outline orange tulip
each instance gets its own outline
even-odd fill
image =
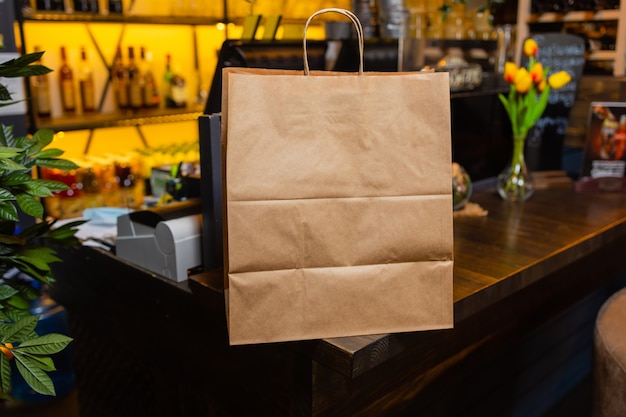
[[[544,70],[542,64],[539,62],[535,62],[530,72],[531,77],[534,83],[537,84],[541,82],[543,80],[544,76]]]
[[[537,54],[538,50],[538,46],[535,40],[531,38],[529,38],[524,42],[523,49],[525,55],[529,57],[535,57]]]
[[[515,78],[515,76],[518,70],[518,68],[516,64],[512,62],[506,62],[504,68],[504,80],[508,83],[513,83]]]
[[[517,72],[515,76],[514,83],[516,91],[521,94],[524,94],[528,92],[533,83],[530,73],[524,68],[520,68]]]
[[[559,89],[563,87],[571,81],[571,76],[565,71],[560,71],[549,76],[548,81],[549,86],[554,89]]]

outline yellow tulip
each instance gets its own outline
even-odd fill
[[[524,94],[528,92],[533,83],[530,73],[524,68],[520,68],[516,74],[513,82],[515,86],[516,91],[521,94]]]
[[[549,76],[548,81],[549,86],[554,89],[559,89],[563,87],[571,81],[571,76],[565,71],[560,71]]]
[[[537,54],[538,50],[538,46],[535,40],[531,38],[529,38],[524,42],[523,49],[525,55],[529,57],[535,57]]]
[[[504,80],[508,83],[513,83],[516,74],[518,70],[518,68],[516,64],[512,62],[506,62],[504,68]]]
[[[535,62],[530,72],[531,77],[534,83],[536,84],[540,83],[543,79],[544,71],[542,64],[539,62]]]

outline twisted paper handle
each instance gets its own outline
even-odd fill
[[[307,50],[307,41],[306,36],[308,28],[313,18],[321,14],[328,13],[338,13],[348,17],[356,29],[359,47],[359,75],[363,75],[364,36],[362,26],[357,16],[351,11],[339,8],[326,8],[317,11],[307,19],[304,30],[303,43],[303,48],[304,72],[306,77],[310,74]]]

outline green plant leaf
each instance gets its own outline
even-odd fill
[[[537,120],[541,117],[547,106],[549,96],[550,92],[551,89],[549,85],[546,85],[539,98],[537,102],[537,104],[534,110],[535,112],[534,116],[535,120]]]
[[[11,100],[11,96],[8,90],[4,85],[0,84],[0,101],[7,101]]]
[[[35,367],[36,366],[44,371],[48,372],[55,371],[56,367],[52,358],[46,356],[42,356],[30,354],[25,352],[21,352],[22,355],[29,358]]]
[[[34,217],[39,218],[43,217],[44,212],[42,203],[38,200],[30,195],[26,194],[17,194],[16,199],[19,206],[25,213]]]
[[[0,146],[7,147],[12,147],[13,129],[13,127],[2,124],[0,124],[1,127],[0,132]]]
[[[42,57],[41,52],[35,52],[37,53],[23,55],[19,57],[11,59],[7,61],[0,63],[0,76],[6,76],[6,70],[16,67],[21,67],[26,66],[36,61]]]
[[[36,182],[52,191],[64,191],[69,189],[71,188],[67,185],[59,181],[53,180],[37,179]]]
[[[51,72],[50,69],[40,64],[33,64],[41,59],[43,52],[35,52],[33,53],[25,54],[0,64],[0,76],[11,78],[18,77],[26,77],[34,75],[42,75]]]
[[[17,294],[17,290],[12,287],[13,286],[7,285],[0,285],[0,300],[5,300],[16,294]]]
[[[20,154],[23,150],[24,149],[18,148],[4,147],[0,147],[0,158],[11,158],[15,156]]]
[[[15,235],[0,234],[0,243],[2,243],[10,245],[24,245],[26,241],[19,236]],[[13,253],[13,248],[11,248],[9,252],[6,253]]]
[[[15,200],[15,196],[9,190],[2,187],[0,187],[0,201],[4,201]]]
[[[37,180],[31,180],[28,182],[24,183],[24,188],[29,195],[36,197],[49,197],[53,195],[52,191],[43,184]]]
[[[11,159],[0,159],[0,169],[4,169],[10,171],[14,171],[27,170],[28,168],[20,163],[16,162]]]
[[[21,261],[21,259],[14,257],[13,260],[13,266],[23,273],[30,276],[32,278],[40,281],[46,284],[50,285],[54,282],[54,278],[50,271],[42,271],[38,269],[33,267],[30,263]]]
[[[67,160],[61,159],[51,158],[49,159],[36,159],[36,165],[40,167],[53,168],[59,169],[64,171],[68,171],[80,168],[75,163]]]
[[[0,201],[0,218],[7,220],[15,221],[19,221],[18,213],[16,208],[12,203],[4,201]]]
[[[55,158],[60,156],[64,154],[64,151],[56,148],[49,148],[51,149],[46,149],[34,155],[33,156],[38,159]]]
[[[62,240],[74,237],[77,231],[78,230],[72,229],[54,229],[48,233],[46,237],[56,240]]]
[[[33,332],[38,321],[40,317],[33,315],[29,315],[8,326],[6,330],[0,334],[0,343],[4,343],[11,342],[11,343],[20,342]]]
[[[41,152],[43,149],[51,143],[54,137],[54,131],[50,129],[39,129],[33,134],[28,143],[30,148],[31,155]]]
[[[8,395],[11,385],[11,366],[10,362],[6,356],[0,353],[0,392]]]
[[[0,182],[5,186],[14,186],[21,185],[28,182],[33,181],[33,179],[31,175],[21,172],[12,172],[0,178]]]
[[[54,249],[42,246],[37,246],[39,247],[34,247],[21,251],[17,258],[23,261],[27,261],[32,265],[43,271],[49,270],[49,266],[46,264],[50,263],[59,262],[60,260],[56,255]],[[45,264],[41,266],[40,264]]]
[[[5,322],[10,321],[9,317],[5,314],[4,309],[1,303],[0,306],[0,322]]]
[[[29,357],[22,355],[17,352],[14,352],[17,368],[20,374],[28,385],[37,392],[41,394],[54,396],[56,393],[51,379],[43,370],[36,366]]]
[[[29,309],[30,305],[30,303],[23,297],[19,294],[17,294],[6,300],[7,304],[14,308],[25,310]]]
[[[15,353],[19,353],[23,352],[34,355],[51,355],[60,352],[72,342],[73,338],[57,333],[48,334],[24,341],[14,348]]]

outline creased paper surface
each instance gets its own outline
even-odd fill
[[[223,142],[225,149],[225,285],[227,289],[229,336],[232,344],[256,343],[445,328],[452,326],[452,205],[449,83],[445,73],[401,73],[373,74],[317,73],[308,77],[296,72],[228,68],[224,73]]]

